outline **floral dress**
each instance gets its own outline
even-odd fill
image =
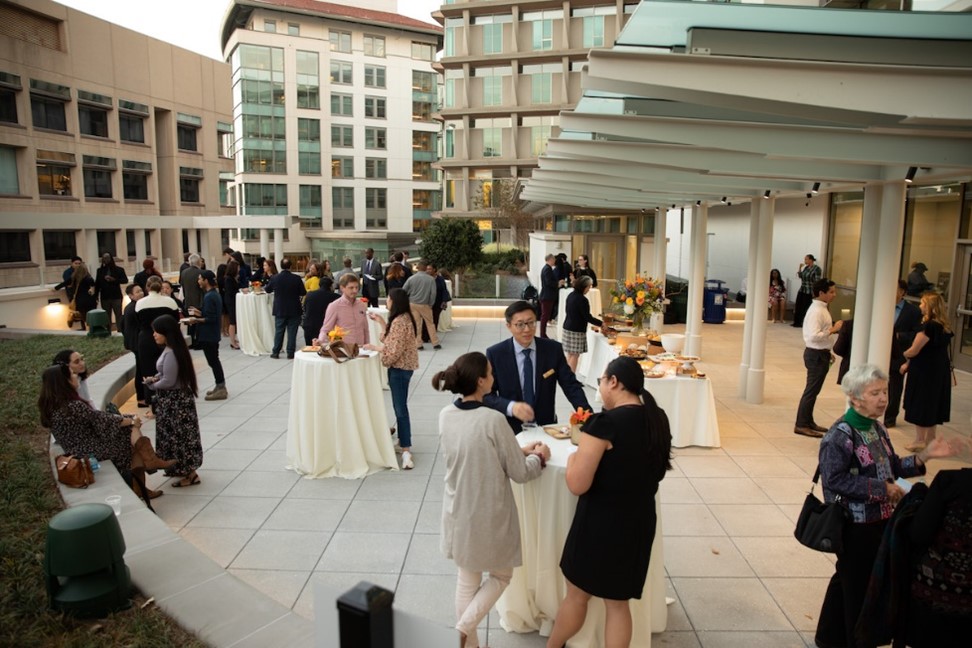
[[[779,282],[772,282],[769,287],[769,293],[768,304],[771,306],[782,301],[785,301],[786,291],[785,285]]]
[[[67,454],[86,457],[93,454],[99,461],[110,460],[120,472],[129,470],[131,465],[131,428],[121,426],[122,417],[97,410],[81,400],[74,400],[60,407],[51,417],[51,432],[57,442]]]
[[[158,456],[168,460],[175,459],[178,463],[166,471],[167,474],[187,476],[200,467],[203,460],[203,452],[194,395],[190,389],[178,381],[178,367],[174,353],[167,346],[157,362],[157,381],[147,386],[157,394],[157,400],[153,407],[156,418],[156,452]]]

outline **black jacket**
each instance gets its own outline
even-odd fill
[[[267,285],[266,292],[274,294],[272,313],[275,317],[289,318],[294,317],[300,317],[302,313],[301,298],[307,293],[302,279],[286,269],[273,276]]]
[[[123,269],[117,266],[112,266],[108,267],[103,265],[97,269],[95,282],[96,296],[102,300],[122,300],[122,291],[121,286],[129,282],[127,275]]]
[[[548,264],[544,264],[540,274],[540,285],[539,299],[542,301],[556,301],[558,298],[558,280],[555,269]]]
[[[304,312],[302,324],[305,333],[310,334],[311,338],[316,338],[322,326],[327,308],[332,302],[340,298],[341,295],[332,291],[319,288],[319,289],[308,292],[304,301]]]

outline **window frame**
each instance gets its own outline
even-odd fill
[[[334,52],[351,53],[352,49],[352,36],[351,32],[329,28],[328,38],[330,45],[330,51]],[[346,46],[345,43],[345,36],[346,38]]]
[[[387,86],[387,75],[385,66],[371,65],[364,65],[364,87],[385,89]]]
[[[387,129],[383,127],[377,127],[365,126],[365,150],[387,150]],[[371,140],[371,145],[369,145],[369,135]]]
[[[332,59],[329,64],[329,77],[332,85],[353,85],[353,63],[351,62],[338,59]]]
[[[386,40],[384,36],[382,36],[371,34],[363,34],[363,51],[364,55],[373,57],[382,58],[386,58]]]
[[[364,98],[364,113],[366,118],[377,119],[387,119],[387,99],[381,96],[367,95]]]

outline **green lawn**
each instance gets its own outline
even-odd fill
[[[71,348],[84,354],[90,373],[124,353],[120,337],[100,339],[43,335],[21,340],[0,340],[0,476],[0,643],[5,646],[202,646],[199,642],[168,619],[152,604],[140,610],[141,598],[131,609],[100,620],[76,620],[48,610],[42,567],[47,522],[63,507],[50,467],[48,456],[49,432],[38,424],[37,401],[41,374],[58,350]]]

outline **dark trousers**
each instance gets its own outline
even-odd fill
[[[137,402],[147,402],[146,400],[145,387],[141,376],[136,375],[134,379],[134,383]],[[136,369],[138,366],[138,356],[137,352],[134,352],[136,363]],[[138,374],[137,369],[135,374]]]
[[[824,383],[830,367],[830,360],[831,354],[829,350],[821,350],[805,348],[804,353],[804,363],[807,370],[807,378],[805,390],[800,400],[796,420],[796,427],[812,427],[815,423],[813,415],[815,403]]]
[[[887,521],[866,524],[846,523],[843,536],[844,549],[837,557],[836,570],[829,584],[820,612],[815,638],[817,645],[835,648],[852,648],[857,645],[854,639],[854,628],[860,614],[874,562]]]
[[[433,323],[437,331],[441,313],[442,311],[442,307],[433,305],[432,308]],[[422,336],[423,342],[430,342],[428,327],[426,327],[423,320],[422,324],[423,328],[423,332]]]
[[[892,363],[889,372],[888,399],[888,405],[884,417],[884,421],[886,425],[896,423],[896,418],[899,415],[904,383],[904,377],[899,370],[901,365],[895,366],[896,363]]]
[[[408,390],[413,371],[393,367],[388,369],[388,382],[391,393],[393,408],[395,413],[400,447],[405,448],[411,448],[410,418],[407,404]]]
[[[793,327],[802,328],[804,318],[812,302],[812,296],[799,290],[795,298]]]
[[[300,316],[282,317],[275,317],[275,332],[274,343],[272,351],[273,354],[279,354],[283,344],[283,339],[285,328],[287,333],[287,352],[288,356],[293,356],[296,350],[296,341],[297,329],[300,322]]]
[[[219,357],[219,341],[197,341],[197,345],[204,353],[206,360],[214,375],[214,381],[217,386],[225,385],[225,378],[222,366]]]
[[[547,324],[552,318],[553,310],[556,303],[554,300],[540,300],[541,313],[540,326],[540,338],[548,338],[546,332]]]
[[[122,315],[122,299],[107,299],[101,298],[101,307],[105,310],[108,317],[108,329],[110,332],[112,321],[114,319],[115,329],[120,332],[121,331]]]

